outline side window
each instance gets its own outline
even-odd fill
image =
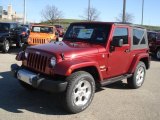
[[[14,24],[10,24],[10,29],[13,29],[14,28]]]
[[[14,29],[18,26],[16,24],[10,24],[10,29]]]
[[[145,34],[144,30],[138,29],[133,29],[133,45],[146,44],[146,43],[144,36],[144,32]]]
[[[114,38],[114,40],[119,39],[123,39],[123,44],[128,44],[128,29],[126,28],[116,28],[114,32],[113,40]]]

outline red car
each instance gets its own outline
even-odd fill
[[[17,56],[17,60],[22,61],[22,67],[14,64],[10,67],[13,73],[23,87],[27,89],[31,89],[35,88],[40,89],[47,91],[54,92],[63,92],[63,102],[67,110],[72,113],[77,113],[82,111],[88,107],[91,103],[94,96],[95,91],[96,87],[100,87],[119,81],[123,79],[127,79],[128,84],[131,88],[135,89],[141,87],[145,79],[146,71],[150,66],[150,62],[148,42],[146,29],[142,28],[143,27],[127,24],[100,22],[81,22],[79,23],[72,23],[68,29],[62,41],[43,45],[28,47],[25,52],[20,52]]]
[[[65,33],[64,28],[60,25],[53,25],[56,27],[57,31],[58,32],[60,37],[63,37],[64,33]]]

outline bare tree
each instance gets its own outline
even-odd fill
[[[95,21],[99,19],[100,12],[95,8],[91,7],[91,9],[90,7],[88,11],[88,7],[86,10],[85,8],[84,15],[83,16],[79,16],[83,19],[89,21]]]
[[[46,22],[47,21],[53,25],[55,22],[59,21],[59,18],[60,20],[63,16],[63,15],[62,11],[59,11],[57,7],[53,5],[48,5],[45,7],[46,8],[41,11],[42,20],[43,18]]]
[[[127,13],[126,11],[125,18],[125,22],[132,23],[134,20],[134,15],[130,13]],[[123,13],[120,13],[118,17],[116,17],[116,21],[118,22],[122,22],[123,20],[122,21]]]

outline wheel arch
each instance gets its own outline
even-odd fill
[[[97,82],[103,79],[102,75],[99,68],[98,69],[98,64],[96,62],[92,61],[80,62],[79,60],[78,62],[76,61],[68,62],[70,61],[67,61],[63,62],[55,66],[55,74],[66,76],[69,76],[73,73],[79,71],[85,71],[91,74]],[[64,69],[59,69],[62,68]]]
[[[130,74],[134,73],[135,70],[137,65],[138,65],[139,61],[145,62],[144,63],[146,67],[146,69],[149,69],[150,67],[150,58],[149,54],[145,53],[141,54],[136,55],[132,61],[131,65],[129,69],[128,73],[132,73]]]
[[[92,75],[94,79],[96,84],[98,84],[101,79],[100,73],[99,73],[98,69],[94,66],[85,66],[87,67],[78,68],[73,70],[72,73],[79,71],[83,71],[87,72]]]

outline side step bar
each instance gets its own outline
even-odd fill
[[[100,82],[100,84],[102,87],[107,85],[110,84],[114,83],[115,82],[120,81],[124,79],[128,78],[132,76],[132,74],[126,74],[124,75],[118,76],[113,78],[105,79],[104,80]]]

